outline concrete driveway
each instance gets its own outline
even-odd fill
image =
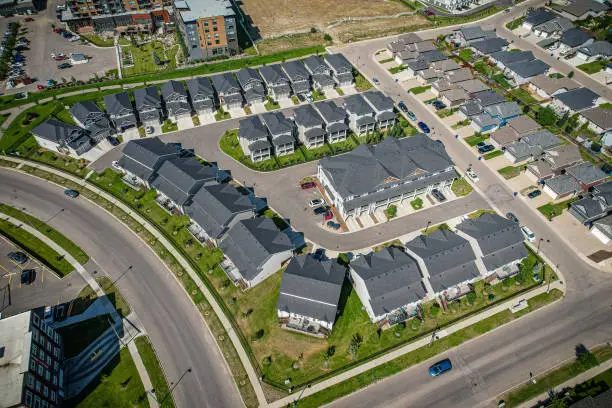
[[[189,129],[193,128],[194,126],[193,120],[191,116],[186,116],[188,117],[181,117],[177,119],[178,130],[182,130]]]

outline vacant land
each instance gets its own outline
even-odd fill
[[[153,41],[138,47],[132,45],[122,47],[123,55],[131,53],[133,60],[134,66],[122,68],[124,76],[136,75],[164,70],[172,70],[176,68],[176,54],[179,49],[178,43],[168,47],[159,41]],[[155,65],[153,56],[153,51],[157,56],[161,65]]]
[[[336,41],[344,43],[351,41],[357,41],[376,37],[387,36],[415,31],[426,28],[431,26],[431,22],[421,15],[411,15],[390,19],[380,19],[364,21],[355,21],[341,24],[331,29],[326,30]],[[395,4],[389,1],[388,5]]]
[[[328,25],[344,18],[351,17],[363,17],[383,15],[391,15],[412,10],[401,2],[386,2],[382,0],[371,0],[366,2],[361,0],[340,0],[332,2],[325,0],[243,0],[241,7],[245,15],[253,21],[253,25],[259,31],[259,35],[264,38],[272,36],[307,31],[314,26],[324,32]]]
[[[266,39],[257,43],[257,46],[261,55],[267,55],[282,51],[300,48],[312,47],[325,44],[324,36],[321,32],[311,33],[310,32],[301,34],[280,36],[280,37]]]

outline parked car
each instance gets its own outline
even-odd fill
[[[331,210],[327,210],[324,216],[324,219],[327,220],[331,220],[333,218],[333,214]]]
[[[533,199],[541,195],[541,191],[538,189],[531,191],[527,196],[531,199]]]
[[[117,138],[110,136],[106,138],[112,146],[116,146],[120,144],[119,140]]]
[[[63,63],[59,65],[58,64],[58,69],[62,70],[63,69],[71,68],[73,66],[69,63]]]
[[[437,109],[435,110],[440,110],[446,108],[447,106],[443,103],[440,101],[437,100],[432,103],[432,105]]]
[[[432,195],[440,202],[444,202],[446,199],[442,192],[437,189],[433,189],[431,192]]]
[[[530,242],[535,242],[535,234],[526,226],[522,226],[521,229],[522,232],[525,236]]]
[[[319,248],[314,252],[313,257],[314,259],[319,260],[323,260],[325,252],[325,249],[323,248]],[[329,227],[329,223],[328,221],[328,225]],[[333,225],[333,222],[332,223]]]
[[[307,102],[312,103],[314,102],[314,100],[313,96],[309,93],[307,94],[305,94],[305,98]]]
[[[311,181],[312,182],[305,182],[301,184],[300,185],[301,189],[304,190],[305,190],[317,187],[316,186],[316,183]]]
[[[479,148],[487,145],[487,143],[483,141],[476,144],[478,145],[475,145]]]
[[[517,217],[511,212],[508,212],[506,215],[507,218],[512,221],[516,223],[519,223],[519,221]]]
[[[324,206],[320,206],[315,208],[314,208],[313,212],[315,215],[319,215],[324,214],[328,211],[328,208]]]
[[[451,370],[452,369],[452,365],[449,359],[445,359],[436,363],[429,368],[429,374],[434,377],[441,375]]]
[[[122,169],[118,162],[119,161],[112,161],[111,164],[112,167],[118,170],[121,170]]]
[[[406,113],[408,112],[408,108],[407,107],[403,101],[400,101],[398,104],[398,106],[402,112]]]
[[[21,272],[21,277],[20,275],[22,285],[29,285],[35,281],[36,275],[36,271],[33,269],[26,269]]]
[[[14,262],[21,265],[25,264],[28,260],[28,259],[27,255],[23,252],[19,251],[9,252],[8,257],[9,259]]]
[[[33,22],[34,20],[34,18],[28,17],[24,19],[24,22]]]
[[[146,134],[150,134],[154,133],[154,127],[152,126],[147,126],[145,129]]]
[[[411,119],[412,121],[416,121],[417,120],[416,116],[413,111],[409,111],[406,113],[410,120]]]
[[[309,206],[314,208],[315,207],[321,206],[321,205],[325,204],[325,200],[323,199],[314,199],[309,202]]]
[[[380,85],[380,81],[375,77],[372,78],[372,79],[375,85]]]
[[[496,148],[492,145],[486,145],[478,148],[478,152],[481,154],[483,154],[491,151],[495,149]]]
[[[41,84],[37,84],[37,89],[40,90],[44,90],[45,88],[45,86]]]
[[[418,122],[418,126],[423,132],[427,134],[430,133],[430,128],[423,122]]]
[[[477,173],[476,173],[470,168],[466,170],[466,173],[467,175],[472,181],[477,182],[479,181],[479,177]]]
[[[80,193],[78,191],[70,189],[68,189],[64,191],[64,194],[73,198],[74,198],[78,197]]]

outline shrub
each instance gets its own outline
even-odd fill
[[[583,344],[576,345],[576,350],[577,360],[585,369],[589,369],[595,367],[599,365],[599,361],[595,355],[586,348]]]
[[[574,71],[570,71],[568,74],[568,77],[571,78],[574,76]]]
[[[397,207],[394,205],[390,205],[387,209],[387,213],[390,219],[397,216]]]
[[[431,306],[430,310],[430,314],[434,317],[437,316],[440,312],[440,308],[439,304],[435,303]]]
[[[473,305],[476,300],[477,296],[475,292],[473,290],[466,295],[466,298],[469,304],[472,305]]]
[[[328,34],[326,33],[323,38],[324,38],[324,40],[328,42],[332,41],[332,37]]]
[[[362,336],[358,333],[355,333],[352,338],[349,347],[349,351],[351,355],[355,358],[362,342],[363,340]]]

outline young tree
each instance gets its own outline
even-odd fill
[[[544,107],[538,111],[536,117],[539,123],[543,126],[547,126],[554,125],[558,119],[558,118],[553,109],[549,107]]]

